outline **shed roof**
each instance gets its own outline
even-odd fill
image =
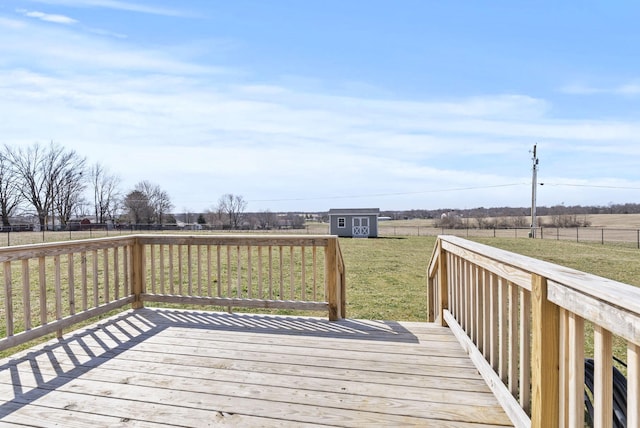
[[[328,214],[330,215],[379,215],[381,209],[377,208],[339,208],[337,209],[330,209]]]

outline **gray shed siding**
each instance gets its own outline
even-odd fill
[[[352,237],[356,236],[377,237],[378,235],[378,218],[380,213],[380,209],[365,208],[367,209],[331,209],[329,212],[330,230],[330,234],[342,237]],[[354,234],[354,219],[360,219],[363,218],[368,218],[368,233],[356,235]],[[339,219],[344,218],[344,227],[338,227]],[[357,226],[355,230],[358,231]]]

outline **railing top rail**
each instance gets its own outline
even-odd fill
[[[88,251],[125,245],[129,245],[135,242],[136,235],[128,235],[124,236],[95,238],[78,240],[52,242],[0,247],[0,263],[2,262],[35,258],[43,256],[52,256],[70,253],[80,248],[84,251]]]
[[[142,244],[167,244],[188,245],[192,244],[211,245],[254,245],[267,246],[271,245],[316,246],[326,247],[329,240],[337,238],[336,236],[328,235],[277,235],[255,234],[220,234],[216,235],[206,234],[194,234],[190,235],[178,234],[140,234],[135,236],[138,241]]]
[[[568,287],[582,294],[588,295],[598,300],[633,313],[640,315],[640,288],[602,277],[526,256],[514,253],[454,236],[440,235],[440,240],[476,254],[482,257],[530,274],[536,274],[563,286]]]

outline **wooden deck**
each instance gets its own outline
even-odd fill
[[[245,426],[398,426],[469,427],[513,426],[505,413],[449,329],[426,323],[350,320],[332,322],[319,318],[237,314],[145,308],[126,312],[87,328],[0,361],[0,427],[25,426],[101,427],[106,426],[181,426],[198,427],[218,425]]]

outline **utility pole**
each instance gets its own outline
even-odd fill
[[[538,161],[537,154],[536,145],[534,145],[533,150],[533,155],[532,159],[533,163],[532,170],[532,195],[531,218],[531,228],[530,237],[535,239],[536,235],[537,224],[536,211],[536,201],[537,179],[537,175]]]

